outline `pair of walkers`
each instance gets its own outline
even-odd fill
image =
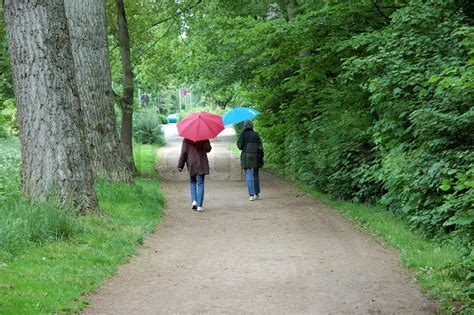
[[[205,140],[195,142],[184,138],[182,144],[181,152],[178,163],[178,171],[181,173],[186,163],[190,178],[190,190],[193,210],[203,211],[204,187],[204,183],[205,175],[209,175],[209,165],[207,155],[212,149],[209,140]],[[253,123],[247,120],[244,125],[244,131],[240,134],[237,145],[241,151],[241,166],[245,171],[246,181],[250,202],[260,198],[259,168],[263,166],[263,161],[264,157],[263,146],[259,134],[253,130]]]

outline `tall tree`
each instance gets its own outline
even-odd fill
[[[111,87],[110,67],[108,57],[105,5],[105,0],[85,0],[81,1],[71,0],[65,0],[65,5],[77,78],[79,94],[84,112],[84,119],[87,131],[87,138],[92,167],[95,176],[115,181],[128,181],[132,179],[130,171],[124,159],[115,125],[115,114],[113,106],[113,97]]]
[[[76,83],[68,28],[63,0],[5,0],[4,9],[19,120],[22,157],[22,192],[36,201],[55,196],[64,206],[73,207],[82,212],[98,209],[97,199],[93,186],[93,178],[88,151],[85,145],[84,130],[85,126]]]
[[[116,0],[116,4],[118,32],[118,36],[122,68],[122,82],[123,90],[122,95],[118,100],[119,105],[122,113],[121,134],[121,139],[122,149],[126,159],[129,169],[134,173],[136,170],[133,158],[132,142],[133,132],[132,128],[133,116],[133,98],[134,94],[133,75],[133,70],[131,61],[130,44],[130,40],[124,4],[123,0]]]

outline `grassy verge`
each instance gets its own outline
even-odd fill
[[[152,144],[136,144],[133,149],[134,160],[137,168],[139,175],[157,175],[156,165],[158,156],[157,155],[157,150],[159,146]]]
[[[5,314],[55,313],[62,312],[72,313],[79,311],[87,305],[87,294],[100,286],[104,280],[115,272],[117,265],[126,262],[130,256],[143,241],[145,235],[153,231],[160,219],[164,198],[159,189],[159,182],[155,179],[136,178],[134,185],[97,181],[96,188],[101,208],[107,214],[105,218],[93,215],[77,218],[67,211],[48,204],[30,207],[27,202],[18,199],[18,173],[12,172],[8,181],[2,178],[3,199],[0,209],[0,285],[0,313]],[[13,157],[18,145],[0,141],[0,153],[10,152]],[[18,169],[17,157],[0,160],[0,165],[7,168],[6,164],[13,162],[9,167]],[[146,160],[151,160],[150,155]]]

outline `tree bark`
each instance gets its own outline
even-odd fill
[[[90,155],[92,168],[95,176],[114,181],[132,181],[132,176],[122,152],[115,124],[115,116],[111,86],[111,78],[108,51],[105,8],[105,0],[64,0],[68,23],[77,81],[87,132],[86,136]]]
[[[133,78],[133,70],[131,62],[130,45],[130,41],[124,5],[123,0],[116,0],[118,35],[120,50],[122,69],[122,76],[123,94],[119,101],[119,103],[122,113],[121,138],[122,149],[129,168],[132,172],[136,173],[136,170],[133,158],[132,141],[133,100],[134,93]]]
[[[59,200],[63,206],[72,207],[82,212],[99,209],[93,185],[93,179],[88,152],[85,144],[83,115],[77,90],[69,35],[63,0],[5,0],[4,8],[19,121],[22,159],[21,177],[23,194],[35,201],[42,201],[52,197]]]

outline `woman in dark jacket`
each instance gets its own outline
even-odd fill
[[[178,165],[178,169],[181,173],[185,164],[186,164],[190,177],[190,186],[192,205],[192,210],[203,211],[202,204],[203,206],[204,190],[204,177],[209,174],[209,164],[207,154],[212,148],[209,140],[197,141],[197,142],[184,138],[182,144],[181,154],[180,155]]]
[[[244,124],[244,130],[241,134],[238,140],[237,145],[241,151],[241,165],[245,170],[246,180],[249,196],[249,200],[251,201],[259,199],[260,190],[259,177],[259,170],[264,164],[263,158],[264,158],[263,146],[259,134],[253,130],[253,123],[247,120]]]

